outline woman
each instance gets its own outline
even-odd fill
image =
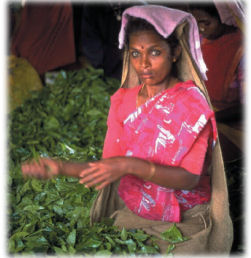
[[[243,81],[243,45],[242,32],[236,25],[241,23],[234,21],[240,21],[234,11],[233,7],[234,3],[231,5],[227,3],[217,3],[197,4],[193,3],[189,8],[197,21],[202,38],[202,49],[203,57],[208,68],[206,86],[215,111],[217,122],[224,124],[219,124],[220,137],[223,149],[223,153],[225,161],[233,160],[241,156],[239,149],[242,149],[242,143],[238,136],[242,133],[237,131],[242,129],[242,123]]]
[[[232,241],[232,226],[228,211],[226,184],[218,141],[212,152],[212,144],[215,144],[216,136],[214,114],[201,90],[195,84],[203,88],[203,80],[205,72],[198,44],[199,40],[196,22],[191,15],[185,12],[160,6],[147,5],[129,8],[123,14],[119,39],[120,47],[125,49],[122,87],[112,97],[108,120],[108,128],[105,141],[102,160],[84,164],[42,159],[37,163],[33,162],[22,165],[23,174],[46,178],[60,174],[79,177],[81,182],[88,187],[96,186],[99,192],[91,210],[91,222],[98,221],[107,216],[115,219],[114,224],[120,227],[133,228],[140,228],[148,233],[158,237],[175,222],[184,235],[192,237],[189,241],[176,245],[175,253],[195,254],[213,252],[229,252]],[[168,245],[166,241],[158,240],[162,253],[166,252]],[[211,160],[212,153],[213,166],[208,165]],[[212,190],[210,190],[210,174],[211,174]],[[213,167],[212,173],[208,168]]]

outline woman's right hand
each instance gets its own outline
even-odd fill
[[[60,174],[61,164],[61,162],[46,158],[40,158],[38,161],[34,160],[27,162],[23,163],[21,167],[22,171],[24,177],[34,177],[40,179],[49,179]]]

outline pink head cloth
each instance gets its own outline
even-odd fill
[[[230,1],[225,1],[225,2],[214,0],[215,5],[220,16],[221,22],[226,24],[228,25],[232,25],[236,27],[238,27],[238,24],[236,23],[236,19],[237,18],[241,20],[241,21],[245,21],[246,16],[245,18],[244,6],[243,2],[239,1],[240,0]],[[235,18],[234,16],[236,16],[237,17]]]
[[[144,19],[154,26],[157,32],[165,38],[166,38],[174,31],[177,26],[185,21],[189,22],[189,39],[188,41],[190,49],[192,55],[194,60],[199,68],[204,80],[207,80],[206,73],[207,69],[202,56],[200,45],[200,40],[198,28],[197,23],[194,17],[189,13],[183,11],[162,6],[154,5],[144,5],[140,6],[134,6],[127,9],[123,12],[121,25],[121,29],[119,35],[119,48],[122,49],[124,45],[125,37],[125,30],[128,20],[128,15],[131,16]]]

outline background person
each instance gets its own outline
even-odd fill
[[[241,158],[243,145],[242,147],[243,107],[244,77],[243,37],[242,32],[237,25],[241,21],[234,13],[235,9],[232,8],[234,4],[230,5],[226,3],[218,3],[216,4],[208,2],[209,3],[195,3],[190,5],[190,10],[196,19],[199,27],[200,33],[202,37],[202,49],[203,57],[208,68],[206,86],[216,114],[216,118],[220,134],[221,145],[223,149],[223,155],[226,162]]]
[[[74,63],[76,60],[74,33],[72,4],[66,1],[65,3],[57,4],[47,4],[49,3],[38,4],[30,2],[25,2],[25,3],[21,10],[20,16],[20,20],[16,26],[11,39],[11,44],[10,51],[13,56],[24,58],[31,64],[38,73],[43,81],[45,73],[54,69]]]

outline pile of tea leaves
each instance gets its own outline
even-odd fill
[[[44,86],[42,90],[33,92],[31,97],[9,114],[8,121],[8,140],[9,144],[8,167],[9,171],[8,182],[8,199],[9,205],[8,215],[9,223],[8,234],[9,238],[8,249],[11,254],[77,254],[86,255],[139,254],[146,255],[159,253],[159,249],[153,236],[148,235],[141,230],[120,230],[112,225],[112,221],[107,219],[102,222],[90,226],[89,218],[91,205],[97,193],[93,188],[89,189],[78,183],[78,179],[74,178],[61,176],[48,180],[40,180],[32,178],[26,179],[21,176],[21,162],[40,157],[58,158],[64,160],[87,161],[96,160],[101,157],[106,128],[106,120],[110,103],[110,97],[119,87],[119,80],[104,77],[103,71],[90,68],[75,71],[60,71],[52,81]],[[180,241],[186,240],[181,238],[180,233],[175,226],[170,233],[176,244],[175,236]]]

